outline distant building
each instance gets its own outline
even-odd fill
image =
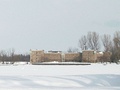
[[[63,53],[60,51],[48,51],[48,53],[44,53],[44,50],[37,50],[35,51],[31,51],[30,57],[30,61],[33,65],[33,63],[42,62],[50,62],[54,61],[61,62],[74,62],[72,61],[76,62],[80,61],[80,57],[81,57],[80,53]]]
[[[49,53],[62,53],[62,51],[54,51],[50,50],[50,51],[47,52]]]
[[[110,61],[110,58],[112,54],[109,52],[101,52],[97,51],[97,52],[93,50],[85,50],[81,52],[83,53],[62,53],[62,51],[48,51],[48,53],[45,53],[44,50],[34,50],[36,51],[31,51],[30,57],[30,61],[32,64],[40,62],[51,62],[55,61],[60,62],[95,62],[93,63],[97,62],[106,61]]]
[[[97,55],[95,51],[93,50],[84,50],[82,53],[82,61],[85,62],[96,62],[97,58]]]

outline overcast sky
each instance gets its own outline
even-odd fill
[[[51,50],[59,50],[66,51],[70,47],[78,47],[78,41],[81,36],[87,34],[87,32],[92,31],[98,32],[100,35],[105,34],[109,34],[113,35],[114,31],[120,30],[120,0],[0,0],[0,50],[14,48],[16,52],[21,53],[29,52],[30,49],[41,49],[46,51]]]

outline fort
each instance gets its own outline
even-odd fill
[[[61,51],[49,51],[46,53],[45,54],[44,50],[33,50],[32,52],[31,50],[30,57],[30,62],[33,64],[44,62],[93,62],[93,63],[102,61],[103,60],[103,56],[106,60],[108,60],[109,62],[111,54],[110,52],[103,52],[105,53],[101,52],[97,52],[93,50],[88,50],[82,51],[82,53],[79,52],[75,53],[64,53]]]

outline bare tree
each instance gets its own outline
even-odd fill
[[[104,52],[102,56],[99,57],[99,61],[102,63],[106,62],[107,65],[107,62],[111,62],[111,57],[112,53],[110,52]]]
[[[79,52],[78,48],[72,48],[70,47],[67,51],[68,53],[72,53]]]
[[[15,55],[15,50],[13,48],[9,50],[11,59],[11,62],[14,63],[15,61],[14,57]]]
[[[115,62],[119,62],[117,61],[120,60],[120,31],[116,31],[114,35],[114,40],[113,38],[114,44],[114,46],[112,52],[113,53],[112,57]],[[113,57],[113,55],[114,55],[114,56]]]
[[[80,48],[82,49],[80,50],[87,50],[88,49],[87,44],[88,41],[86,36],[85,35],[83,36],[79,39],[79,43],[78,43]]]
[[[96,50],[96,51],[100,49],[100,43],[99,38],[99,34],[95,32],[88,32],[87,36],[88,42],[88,47],[92,50]]]
[[[114,39],[112,40],[114,40],[114,44],[115,48],[120,48],[120,31],[116,31],[114,35]]]
[[[0,52],[2,64],[4,64],[4,63],[6,60],[6,52],[3,50],[0,51]]]
[[[30,60],[30,55],[28,53],[24,54],[15,54],[15,50],[14,49],[10,49],[8,50],[1,50],[0,53],[0,62],[2,62],[2,64],[10,64],[8,63],[14,64],[14,62],[22,61],[29,62]]]
[[[102,41],[104,48],[105,53],[106,52],[111,51],[112,45],[113,47],[111,37],[112,36],[105,34],[102,36]]]

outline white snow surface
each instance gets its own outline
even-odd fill
[[[109,64],[105,65],[101,64],[92,64],[90,65],[0,65],[0,90],[120,90],[120,65],[114,64]]]

